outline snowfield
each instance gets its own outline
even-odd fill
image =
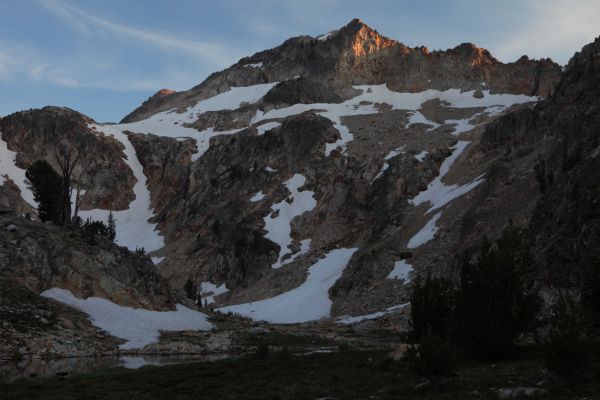
[[[124,350],[140,349],[149,344],[158,342],[160,337],[160,331],[210,330],[214,327],[209,323],[205,314],[190,309],[179,304],[176,307],[176,311],[154,311],[120,306],[106,299],[95,297],[90,297],[86,299],[80,299],[76,297],[68,290],[57,288],[53,288],[42,292],[41,296],[53,299],[77,309],[87,314],[93,325],[108,332],[114,336],[128,341],[118,347]]]
[[[332,303],[329,297],[329,290],[340,277],[357,248],[342,248],[331,251],[309,268],[307,280],[296,288],[271,298],[254,302],[224,307],[217,310],[225,313],[230,312],[239,314],[255,320],[262,320],[272,323],[286,324],[313,321],[329,317]]]
[[[136,198],[130,203],[128,209],[112,212],[116,222],[116,242],[132,250],[143,247],[148,252],[157,250],[164,246],[164,242],[155,225],[148,220],[154,216],[151,205],[149,192],[146,185],[146,178],[133,146],[126,135],[116,126],[91,125],[96,130],[112,136],[123,144],[125,156],[124,160],[131,169],[136,180],[133,190]],[[109,210],[95,209],[91,210],[79,210],[79,216],[84,219],[89,218],[104,221],[108,219]]]
[[[500,94],[491,94],[489,90],[483,92],[485,97],[479,98],[472,97],[475,91],[462,92],[458,89],[450,89],[442,91],[432,89],[416,93],[395,92],[388,89],[386,85],[358,85],[353,87],[362,93],[340,104],[334,103],[297,104],[288,107],[271,110],[265,113],[259,110],[251,122],[255,124],[266,119],[275,119],[284,118],[312,110],[333,122],[335,128],[340,132],[341,138],[335,142],[326,144],[325,156],[329,155],[334,149],[339,148],[345,153],[347,143],[353,140],[353,135],[346,126],[342,124],[341,118],[346,116],[376,114],[380,111],[375,107],[375,103],[384,103],[390,105],[393,110],[401,110],[414,111],[409,119],[409,125],[419,123],[431,125],[428,131],[435,129],[441,125],[427,119],[423,114],[418,111],[423,103],[435,99],[448,103],[449,107],[461,108],[490,107],[490,113],[496,113],[512,105],[537,101],[539,97],[532,97],[524,95]],[[453,121],[456,125],[455,134],[468,130],[468,126],[475,127],[468,123],[473,117],[466,120]]]

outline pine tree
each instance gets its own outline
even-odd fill
[[[114,241],[116,237],[116,224],[115,226],[116,221],[113,216],[112,211],[110,211],[108,217],[108,224],[107,222],[108,228],[108,238],[112,241]]]
[[[48,162],[41,160],[37,160],[26,170],[26,177],[29,182],[30,187],[34,195],[34,199],[38,204],[38,214],[41,221],[51,221],[59,225],[64,224],[65,218],[64,210],[63,181],[61,177],[52,167]]]
[[[462,268],[460,285],[456,297],[455,317],[457,325],[457,337],[464,350],[470,355],[481,358],[492,358],[504,356],[512,350],[515,339],[531,328],[540,305],[540,299],[534,277],[533,264],[524,234],[510,227],[495,243],[485,238],[482,243],[480,255],[475,263],[465,262]]]
[[[188,298],[194,298],[194,285],[191,279],[192,278],[188,278],[185,283],[184,286],[184,290]]]

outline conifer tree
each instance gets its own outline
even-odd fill
[[[107,225],[108,231],[108,238],[112,241],[114,241],[116,237],[116,224],[115,226],[116,221],[113,216],[112,211],[110,211],[108,217]]]
[[[64,210],[63,181],[61,177],[52,167],[48,162],[41,160],[37,160],[26,170],[26,177],[34,195],[34,199],[38,204],[38,214],[41,221],[51,221],[59,225],[64,224],[65,218]]]

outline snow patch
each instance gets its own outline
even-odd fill
[[[462,186],[454,184],[448,186],[441,181],[446,175],[455,161],[464,151],[470,142],[468,141],[458,141],[452,149],[453,153],[445,159],[440,168],[439,174],[434,180],[430,182],[426,190],[420,193],[409,201],[412,205],[417,206],[423,203],[428,202],[431,206],[427,213],[440,208],[454,199],[459,197],[473,189],[484,180],[481,176],[477,178],[473,181],[467,184]]]
[[[200,296],[205,299],[207,304],[211,304],[215,302],[214,298],[220,295],[229,291],[224,283],[220,286],[216,286],[216,285],[208,281],[200,283]]]
[[[338,32],[339,31],[335,30],[322,35],[317,36],[316,39],[320,41],[324,41],[328,40],[331,36]]]
[[[393,312],[407,307],[410,303],[401,304],[389,307],[382,311],[360,316],[344,316],[337,319],[336,322],[339,323],[349,325],[355,324],[366,320],[370,320],[379,318]]]
[[[286,324],[307,322],[329,317],[332,303],[329,297],[329,290],[340,277],[357,248],[343,248],[332,250],[308,269],[308,275],[306,281],[296,288],[271,298],[259,301],[219,308],[218,310],[225,313],[230,312],[239,314],[255,320],[262,320],[272,323],[279,323]]]
[[[271,172],[276,172],[279,171],[268,166],[265,169],[265,171],[273,173]]]
[[[258,135],[262,135],[266,132],[270,130],[281,126],[281,123],[274,121],[270,122],[268,122],[257,127],[256,127]]]
[[[157,265],[165,259],[165,257],[151,257],[151,259],[155,266]]]
[[[263,66],[263,62],[261,62],[257,63],[245,64],[244,67],[257,68],[262,68]]]
[[[311,239],[300,240],[300,250],[291,257],[287,259],[284,260],[281,264],[281,265],[285,265],[293,262],[297,258],[302,255],[307,253],[310,249],[311,241]]]
[[[425,131],[428,132],[432,131],[436,129],[441,125],[437,123],[426,118],[422,113],[418,111],[415,111],[410,114],[407,126],[411,126],[417,124],[422,124],[431,126]]]
[[[264,193],[262,191],[258,191],[250,200],[252,202],[257,202],[263,200],[265,197]]]
[[[154,311],[120,306],[106,299],[95,297],[90,297],[86,299],[80,299],[76,297],[68,290],[57,288],[53,288],[42,292],[41,296],[53,299],[77,309],[87,314],[93,325],[108,332],[114,336],[128,341],[119,347],[124,350],[139,349],[149,344],[158,342],[161,331],[210,330],[214,327],[208,322],[205,314],[190,309],[177,303],[176,311]]]
[[[400,260],[394,262],[394,266],[391,272],[388,274],[387,279],[400,279],[404,280],[405,285],[410,282],[413,269],[412,265],[406,262],[406,260]]]
[[[415,157],[418,161],[423,162],[424,159],[428,153],[428,152],[424,150],[419,153],[415,155]]]
[[[377,175],[375,176],[371,182],[371,184],[376,180],[382,176],[389,167],[389,163],[387,161],[403,153],[404,153],[404,146],[391,150],[384,158],[384,162],[385,161],[381,169]]]
[[[296,217],[304,213],[313,209],[316,205],[316,201],[313,196],[314,192],[306,190],[301,192],[297,190],[305,184],[306,178],[300,174],[294,174],[291,178],[284,183],[291,194],[291,204],[286,199],[272,206],[272,212],[264,218],[266,234],[265,237],[280,246],[280,250],[278,259],[272,268],[280,268],[283,264],[283,256],[288,253],[288,246],[292,243],[291,232],[291,221]]]
[[[433,216],[420,231],[411,238],[407,244],[407,248],[416,248],[424,244],[433,239],[435,234],[439,228],[436,224],[438,219],[441,217],[441,212],[439,212]]]

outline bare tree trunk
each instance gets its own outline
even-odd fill
[[[80,199],[81,185],[79,182],[77,185],[75,200],[75,206],[73,215],[73,219],[74,221],[77,220],[78,216],[79,206]]]
[[[64,222],[66,225],[70,225],[72,221],[71,214],[71,201],[70,197],[71,191],[71,177],[74,169],[80,156],[80,152],[73,153],[67,149],[66,145],[56,152],[56,158],[61,170],[63,179],[63,190],[64,212]]]

